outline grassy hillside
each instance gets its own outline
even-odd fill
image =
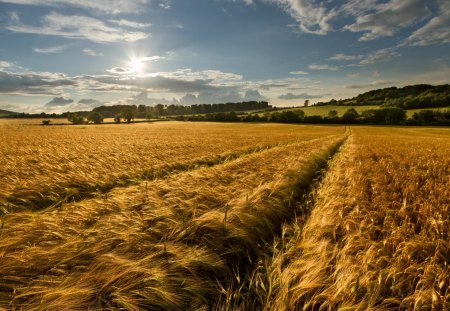
[[[408,109],[407,112],[407,117],[410,118],[416,113],[417,113],[424,109]],[[437,111],[441,111],[450,110],[450,106],[445,107],[429,108],[426,109],[428,110]]]
[[[399,107],[407,109],[439,107],[447,107],[450,103],[450,85],[447,84],[435,86],[423,84],[418,85],[406,86],[402,88],[392,87],[374,90],[360,94],[355,97],[336,101],[335,99],[328,102],[322,102],[315,104],[320,106],[324,105],[355,106],[380,105],[391,107]]]
[[[16,115],[18,113],[14,112],[0,109],[0,117],[8,116],[12,115]]]

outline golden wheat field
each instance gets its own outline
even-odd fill
[[[0,309],[11,310],[444,310],[450,308],[450,219],[450,128],[404,128],[165,122],[124,125],[56,126],[48,127],[2,122],[0,126]]]

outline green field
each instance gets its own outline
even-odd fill
[[[431,108],[428,108],[412,109],[407,110],[407,117],[410,118],[414,115],[413,114],[422,110],[431,110],[436,111],[440,110],[441,111],[445,111],[449,109],[450,109],[450,106],[446,106],[448,107]]]

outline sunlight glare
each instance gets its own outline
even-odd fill
[[[141,59],[137,58],[130,59],[129,66],[134,73],[143,73],[144,69],[145,69],[145,65],[143,61]]]

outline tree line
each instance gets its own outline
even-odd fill
[[[188,106],[170,104],[172,105],[165,105],[159,104],[154,106],[138,105],[125,105],[103,106],[94,108],[93,111],[100,113],[106,118],[112,118],[119,114],[124,110],[131,109],[137,118],[148,118],[164,116],[200,114],[237,111],[262,110],[271,109],[272,107],[267,101],[247,101],[245,102],[214,104],[199,104]]]
[[[307,116],[303,110],[292,110],[270,113],[266,113],[262,115],[256,114],[241,114],[233,112],[227,113],[219,113],[203,115],[179,116],[175,117],[176,120],[183,121],[204,121],[227,122],[265,122],[288,123],[303,123],[326,124],[359,124],[382,125],[439,125],[450,126],[450,110],[441,111],[439,110],[422,110],[413,114],[412,118],[407,118],[406,110],[396,107],[387,107],[379,109],[372,109],[359,113],[353,108],[349,108],[342,116],[338,117],[338,112],[334,110],[329,111],[328,115],[324,117],[317,115]]]

